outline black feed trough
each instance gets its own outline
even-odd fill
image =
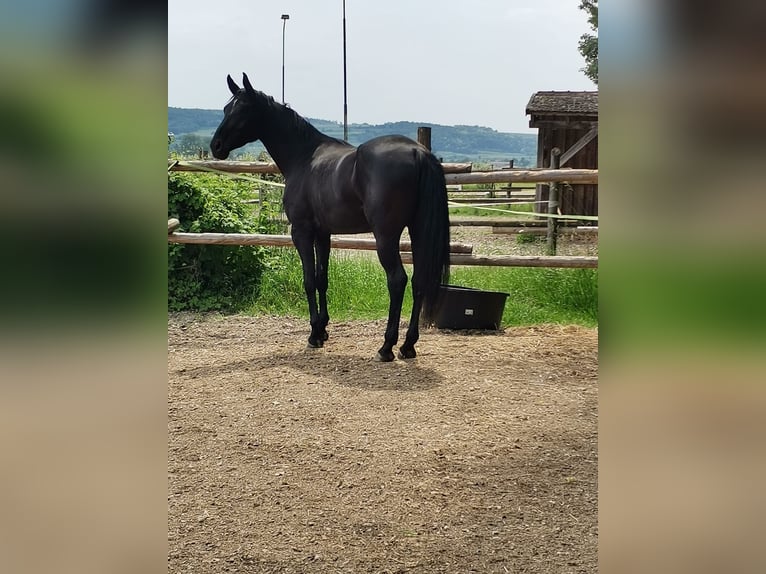
[[[441,285],[439,296],[439,308],[435,321],[436,327],[442,329],[459,329],[498,330],[500,326],[503,312],[508,293],[485,291],[472,288],[450,285]]]

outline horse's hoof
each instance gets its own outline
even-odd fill
[[[318,342],[313,342],[309,339],[307,346],[308,349],[318,349],[323,347],[323,342],[322,340],[316,341]]]
[[[398,358],[406,360],[416,358],[417,354],[414,348],[410,348],[412,349],[400,349],[398,353]]]
[[[322,341],[327,341],[329,337],[329,336],[327,331],[323,331],[320,336]]]
[[[375,360],[379,362],[390,362],[394,360],[394,356],[393,352],[388,352],[387,354],[383,354],[379,351],[375,356]]]

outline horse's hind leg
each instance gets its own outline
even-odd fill
[[[413,306],[410,320],[404,343],[401,346],[399,352],[399,358],[404,359],[411,359],[417,356],[414,346],[419,338],[419,324],[420,314],[423,302],[423,293],[420,287],[416,271],[413,271],[412,285],[413,297]]]
[[[404,359],[410,359],[415,358],[417,354],[414,347],[419,338],[419,325],[420,315],[424,299],[424,294],[421,275],[419,272],[419,265],[413,264],[412,284],[413,304],[410,320],[404,343],[401,346],[399,352],[399,358]],[[410,238],[414,246],[418,245],[421,238],[420,234],[410,226],[409,228]]]
[[[377,238],[377,251],[380,262],[386,272],[388,289],[390,298],[388,323],[384,338],[384,345],[378,350],[377,359],[384,362],[392,361],[394,357],[392,349],[398,339],[399,324],[403,299],[407,281],[407,276],[404,269],[399,252],[399,235],[383,240]]]

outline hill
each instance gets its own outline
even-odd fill
[[[432,144],[434,153],[445,161],[506,162],[513,159],[516,166],[532,166],[536,160],[537,135],[533,134],[507,133],[480,126],[450,126],[426,123],[406,122],[391,122],[383,124],[349,124],[349,142],[358,145],[377,136],[391,134],[400,134],[416,139],[418,127],[424,126],[432,128]],[[168,107],[168,131],[174,134],[176,139],[170,150],[183,154],[199,148],[206,149],[210,138],[223,117],[222,110],[191,109]],[[339,122],[307,118],[320,131],[333,137],[343,138],[343,125]],[[234,157],[245,155],[257,155],[263,148],[261,143],[247,145],[234,153]]]

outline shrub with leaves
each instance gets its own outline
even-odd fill
[[[168,310],[217,311],[233,312],[248,304],[256,294],[262,270],[262,248],[243,246],[181,244],[168,244]],[[191,232],[256,233],[269,231],[260,224],[261,219],[244,200],[252,197],[254,184],[250,181],[236,180],[219,175],[173,173],[168,175],[168,217],[177,218],[181,223],[181,230]]]

